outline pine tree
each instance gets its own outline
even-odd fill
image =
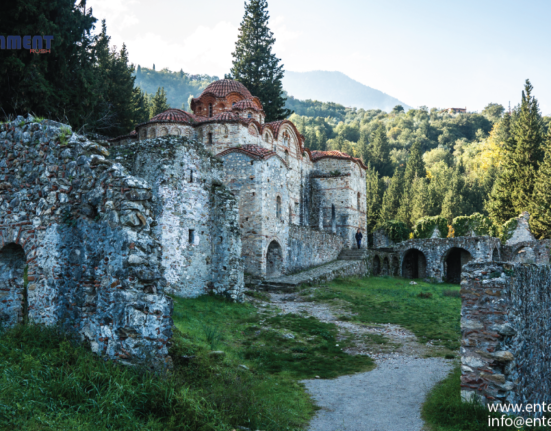
[[[539,166],[543,159],[543,129],[537,101],[532,95],[533,88],[527,79],[525,86],[525,90],[522,94],[521,105],[515,109],[511,118],[506,114],[503,120],[511,122],[509,127],[506,123],[505,128],[510,128],[510,137],[505,143],[503,149],[503,161],[501,165],[486,207],[488,212],[493,220],[498,223],[503,223],[511,218],[528,209],[531,205],[535,181]]]
[[[135,87],[133,92],[134,116],[134,120],[136,124],[147,122],[150,118],[150,107],[149,98],[147,94],[142,91],[140,87]]]
[[[164,88],[165,87],[159,87],[155,95],[151,98],[150,105],[150,117],[153,117],[171,108],[167,102],[166,94]]]
[[[413,204],[411,212],[410,221],[411,225],[414,225],[418,220],[422,218],[430,215],[429,194],[428,183],[428,179],[424,178],[416,178],[414,181],[411,193],[413,197]]]
[[[447,191],[443,202],[441,216],[445,217],[450,225],[455,217],[466,215],[467,211],[466,207],[465,192],[465,182],[464,178],[465,174],[464,168],[461,161],[459,161],[455,168]]]
[[[421,153],[421,145],[419,141],[416,141],[412,146],[409,157],[407,161],[404,177],[405,183],[411,185],[415,177],[420,178],[424,178],[426,175],[426,170],[424,162]]]
[[[272,51],[275,39],[268,26],[268,5],[266,0],[250,0],[245,5],[245,14],[239,30],[239,34],[235,50],[232,54],[233,58],[233,66],[227,78],[234,79],[244,84],[253,95],[259,98],[263,105],[267,122],[282,120],[293,113],[284,107],[286,99],[283,94],[282,79],[284,75],[283,66]]]
[[[403,192],[403,188],[404,172],[403,168],[397,168],[386,191],[384,193],[380,213],[379,221],[382,222],[388,221],[396,219],[400,204]]]
[[[380,217],[380,212],[382,200],[382,191],[383,187],[377,171],[368,162],[366,173],[366,209],[367,229],[368,233],[373,231]]]
[[[373,164],[373,165],[378,171],[381,176],[387,176],[391,174],[390,150],[385,126],[381,123],[373,133],[371,144],[369,146],[369,157]]]
[[[546,137],[545,148],[545,154],[543,162],[540,167],[538,173],[534,186],[534,189],[530,207],[530,229],[538,239],[551,238],[551,148],[551,126]]]
[[[357,144],[358,152],[359,156],[366,165],[370,159],[369,158],[369,133],[367,129],[363,127],[360,131],[360,138]]]

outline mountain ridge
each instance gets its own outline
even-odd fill
[[[371,109],[380,109],[388,112],[392,110],[395,105],[402,105],[406,110],[412,107],[391,96],[381,91],[363,84],[338,71],[324,71],[318,70],[307,72],[298,72],[286,71],[283,80],[283,88],[290,95],[297,99],[304,100],[317,100],[323,102],[331,102],[343,105],[349,107],[362,108],[366,110]]]

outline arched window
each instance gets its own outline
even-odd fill
[[[213,136],[212,132],[210,132],[207,134],[207,138],[208,144],[212,144],[213,142]]]
[[[284,132],[283,135],[283,144],[284,146],[288,146],[289,140],[289,136],[287,132]]]
[[[335,206],[336,205],[332,204],[331,209],[331,229],[333,233],[336,233],[336,211]]]
[[[276,215],[277,219],[281,219],[281,197],[279,196],[277,196],[276,203]]]
[[[289,162],[289,153],[286,149],[285,152],[285,161],[287,164],[288,166]]]
[[[252,113],[249,112],[247,116],[248,118],[252,118],[253,117]]]
[[[360,199],[360,194],[358,191],[357,196],[357,210],[360,211],[360,204],[361,198]]]
[[[213,109],[212,104],[209,104],[208,113],[208,117],[212,117],[213,115]]]
[[[190,174],[190,181],[188,182],[192,183],[194,180],[193,176],[193,172],[191,169]]]

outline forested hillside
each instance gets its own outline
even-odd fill
[[[218,77],[206,75],[195,75],[187,73],[182,70],[178,72],[172,72],[166,68],[156,72],[154,64],[152,69],[138,66],[136,70],[136,78],[135,85],[140,88],[146,93],[150,95],[155,94],[159,88],[164,88],[167,98],[167,102],[170,107],[189,110],[189,102],[191,97],[196,97],[212,82],[219,79]]]

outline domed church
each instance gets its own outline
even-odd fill
[[[222,183],[236,197],[239,208],[239,225],[242,247],[241,253],[245,273],[264,278],[276,277],[334,260],[342,249],[356,246],[354,236],[358,228],[365,234],[366,167],[361,160],[338,151],[312,151],[304,147],[304,138],[290,120],[266,123],[262,103],[241,83],[227,78],[211,83],[199,97],[191,100],[191,113],[178,109],[170,109],[137,126],[131,134],[113,139],[111,145],[121,145],[170,135],[186,137],[198,142],[213,156],[222,162]]]

